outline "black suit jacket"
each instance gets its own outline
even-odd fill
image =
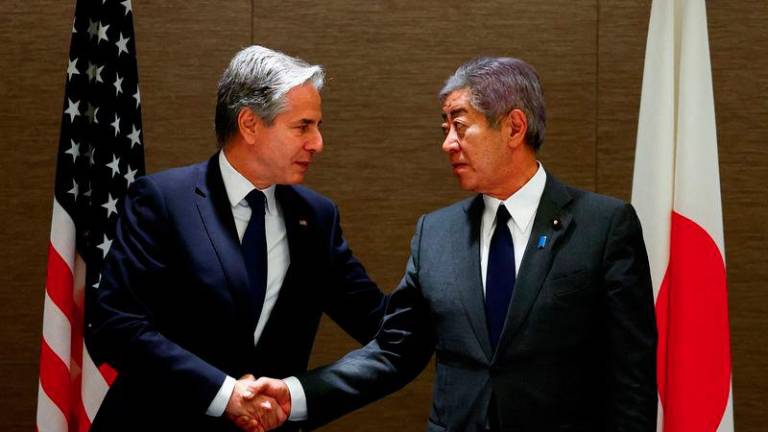
[[[483,202],[480,195],[424,216],[418,222],[404,279],[391,297],[382,329],[373,342],[336,363],[300,376],[307,396],[310,421],[320,425],[400,387],[417,375],[436,352],[436,375],[428,431],[482,431],[490,422],[503,431],[655,431],[657,406],[655,372],[656,331],[649,268],[639,222],[631,206],[611,198],[567,187],[549,175],[519,271],[508,313],[496,351],[491,349],[486,325],[479,242]],[[539,246],[542,236],[548,237],[543,247]]]
[[[93,430],[234,430],[227,418],[211,418],[204,414],[228,374],[236,378],[246,374],[284,377],[305,371],[321,314],[325,312],[361,343],[371,340],[379,326],[387,301],[352,254],[342,236],[337,208],[329,199],[301,186],[277,186],[275,194],[283,210],[291,261],[277,301],[256,347],[252,340],[258,317],[249,300],[247,275],[230,206],[219,169],[218,154],[209,161],[137,179],[124,202],[114,242],[105,262],[101,283],[88,303],[88,344],[98,361],[105,361],[117,369],[119,376],[109,390],[93,424]]]

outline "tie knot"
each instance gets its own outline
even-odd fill
[[[265,204],[266,198],[263,192],[257,189],[254,189],[246,195],[244,199],[248,202],[252,212],[257,209],[261,208],[263,213],[265,210]]]
[[[497,226],[500,224],[504,224],[510,219],[510,215],[504,204],[500,204],[498,208],[496,217],[497,219]]]

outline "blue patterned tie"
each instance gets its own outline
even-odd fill
[[[265,226],[265,206],[266,196],[260,191],[254,188],[245,198],[252,211],[251,216],[242,239],[241,248],[248,275],[255,312],[255,322],[257,322],[265,299],[267,279],[267,252]]]
[[[491,344],[495,351],[503,327],[516,279],[515,272],[515,260],[514,247],[511,234],[507,223],[511,215],[502,203],[498,209],[496,217],[496,227],[490,243],[489,253],[486,276],[486,316]]]

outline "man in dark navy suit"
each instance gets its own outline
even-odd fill
[[[442,147],[462,188],[477,195],[419,218],[404,279],[391,296],[382,328],[373,342],[336,363],[298,376],[302,392],[287,388],[283,382],[263,378],[253,386],[256,393],[265,391],[281,401],[305,399],[307,410],[298,414],[313,425],[322,424],[401,387],[421,371],[432,355],[436,353],[436,377],[427,431],[494,431],[653,432],[656,427],[655,332],[654,309],[648,263],[639,221],[631,205],[619,200],[566,186],[545,169],[536,156],[545,136],[545,112],[539,76],[531,66],[517,58],[476,58],[459,67],[440,91],[445,137]]]
[[[264,396],[245,401],[252,375],[289,376],[305,371],[320,318],[324,311],[361,344],[375,336],[387,301],[349,249],[341,233],[338,210],[328,198],[300,185],[315,155],[324,149],[320,130],[323,69],[264,47],[251,46],[236,54],[219,82],[215,123],[220,151],[207,161],[150,175],[136,181],[124,202],[116,236],[105,265],[100,286],[88,306],[88,341],[98,360],[112,365],[119,372],[93,423],[93,431],[137,430],[229,430],[237,427],[231,420],[244,416],[263,419],[257,428],[274,426],[290,408]],[[301,425],[287,422],[286,431]]]

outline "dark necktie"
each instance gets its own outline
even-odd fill
[[[510,216],[505,206],[501,204],[498,209],[496,217],[496,226],[490,244],[486,276],[486,315],[491,345],[495,351],[503,327],[515,283],[515,262],[514,247],[508,223]]]
[[[251,209],[251,216],[242,239],[241,248],[248,275],[250,286],[250,292],[254,307],[254,323],[258,321],[265,298],[267,279],[267,252],[265,226],[265,195],[257,189],[253,189],[245,198]]]

